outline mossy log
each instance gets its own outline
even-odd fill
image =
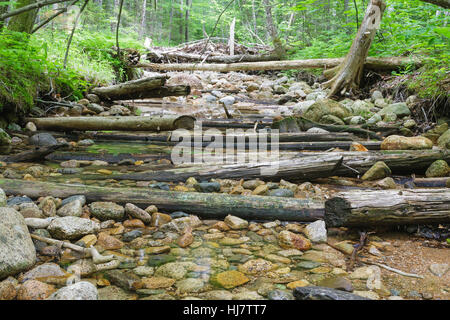
[[[442,189],[416,189],[394,190],[370,190],[372,191],[359,190],[340,193],[325,202],[325,221],[328,227],[362,227],[386,225],[429,224],[435,224],[450,223],[450,189],[446,188]]]
[[[150,117],[134,116],[122,116],[99,117],[95,116],[91,117],[60,117],[38,118],[29,118],[25,121],[30,121],[34,123],[38,129],[43,130],[66,131],[75,131],[73,130],[84,131],[111,130],[144,131],[164,131],[175,130],[181,128],[191,130],[194,126],[195,118],[186,115],[182,116],[154,116]]]
[[[113,188],[90,186],[74,184],[67,184],[7,179],[0,179],[0,187],[9,195],[25,195],[34,199],[44,196],[50,196],[64,198],[74,195],[85,195],[88,202],[99,201],[111,201],[121,204],[132,203],[142,208],[155,204],[161,211],[166,212],[182,211],[197,215],[203,218],[223,219],[228,214],[235,215],[245,219],[254,220],[283,220],[305,222],[313,221],[323,218],[324,208],[323,200],[303,199],[260,196],[247,196],[207,193],[163,191],[146,188]]]
[[[17,154],[11,155],[0,156],[0,161],[9,163],[24,162],[37,161],[44,160],[45,157],[50,154],[64,146],[64,144],[57,144],[57,145],[42,147],[35,147],[34,149],[22,152]]]

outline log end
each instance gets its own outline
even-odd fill
[[[194,129],[195,118],[191,116],[184,115],[179,117],[174,121],[174,125],[175,129],[185,129],[190,130]]]
[[[324,219],[327,227],[338,227],[347,226],[347,219],[351,211],[351,206],[350,202],[343,198],[339,197],[333,197],[325,202],[325,210]]]

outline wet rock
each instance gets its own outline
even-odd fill
[[[362,296],[334,289],[317,286],[308,286],[304,287],[298,287],[294,289],[294,297],[298,300],[370,300],[370,299]]]
[[[11,179],[22,179],[23,175],[10,168],[7,168],[3,173],[3,177]]]
[[[349,292],[353,292],[353,286],[350,280],[347,279],[342,277],[336,276],[338,277],[335,277],[327,278],[323,280],[318,282],[318,286],[330,288]]]
[[[383,162],[382,161],[378,161],[367,171],[365,173],[362,177],[361,179],[364,180],[369,180],[369,181],[381,179],[391,175],[391,171],[389,167]]]
[[[88,219],[81,218],[77,217],[68,216],[66,217],[57,218],[52,221],[48,227],[48,230],[52,236],[58,239],[65,240],[65,239],[72,240],[77,239],[89,234],[96,233],[100,228],[99,224]]]
[[[370,291],[354,291],[354,295],[355,294],[366,299],[375,300],[379,300],[379,295],[377,293]]]
[[[186,275],[187,271],[182,263],[176,262],[171,262],[163,265],[158,268],[155,272],[155,276],[159,276],[176,279],[182,279]]]
[[[98,237],[97,245],[101,246],[102,247],[107,250],[114,250],[121,249],[124,245],[121,241],[110,235],[104,232],[101,232]]]
[[[219,101],[219,103],[221,103],[225,105],[227,107],[235,103],[236,100],[235,99],[233,96],[228,96],[221,98]]]
[[[212,192],[219,192],[220,190],[220,184],[217,182],[202,182],[195,185],[194,186],[195,190],[199,192],[211,193]]]
[[[374,269],[369,266],[365,267],[361,267],[354,270],[349,276],[350,279],[355,279],[366,280],[375,272]]]
[[[5,280],[0,282],[0,301],[13,300],[15,299],[17,294],[16,285],[17,281],[13,278],[8,278]]]
[[[429,270],[435,275],[439,277],[441,277],[445,275],[449,269],[450,268],[449,264],[444,263],[442,264],[432,264],[429,266]]]
[[[105,111],[103,107],[100,105],[96,103],[91,103],[87,105],[87,109],[96,113],[97,114],[98,114]]]
[[[291,190],[289,189],[280,188],[276,189],[270,190],[268,195],[270,196],[281,197],[292,197],[294,196],[294,192]]]
[[[269,261],[262,259],[251,259],[253,260],[249,260],[243,264],[238,267],[239,271],[244,273],[247,274],[255,275],[264,273],[269,271],[273,269],[274,265]]]
[[[335,247],[349,255],[351,255],[354,249],[354,248],[353,244],[348,241],[342,241],[334,244]]]
[[[415,128],[417,124],[413,119],[410,119],[406,120],[403,124],[404,127],[410,129],[414,128],[414,126]]]
[[[123,222],[123,226],[126,228],[132,228],[130,229],[137,228],[145,228],[145,226],[143,222],[139,219],[130,219]]]
[[[350,123],[352,125],[357,125],[365,123],[365,119],[361,116],[353,116],[352,118],[351,116]]]
[[[142,221],[146,224],[152,223],[151,222],[152,218],[150,214],[146,211],[138,207],[133,204],[129,203],[128,202],[125,206],[125,213],[137,219],[143,220]]]
[[[231,229],[236,230],[244,229],[248,227],[248,221],[245,220],[235,216],[229,215],[227,215],[224,220],[224,221]]]
[[[67,273],[58,265],[54,263],[44,263],[44,264],[37,266],[30,270],[25,273],[19,277],[19,281],[22,282],[29,280],[36,280],[40,278],[53,277],[62,277],[67,276]]]
[[[55,290],[55,286],[51,285],[35,280],[28,280],[23,283],[20,287],[17,293],[17,300],[43,300],[48,298]]]
[[[122,239],[122,241],[126,242],[130,242],[135,239],[142,236],[142,231],[138,230],[133,230],[128,232],[127,232],[123,234]]]
[[[307,236],[309,240],[316,243],[327,242],[327,231],[325,226],[325,222],[322,220],[319,220],[307,225],[304,230],[305,235]]]
[[[243,182],[242,187],[245,189],[254,190],[259,186],[264,184],[264,182],[258,179],[251,179],[253,180],[248,180]]]
[[[136,290],[137,286],[141,279],[139,277],[132,273],[124,271],[118,270],[109,270],[105,272],[105,276],[112,284],[117,286],[125,290]]]
[[[307,239],[301,235],[296,234],[292,232],[286,230],[282,230],[278,235],[278,242],[280,246],[284,249],[294,248],[303,251],[309,250],[311,247],[311,242]]]
[[[136,300],[137,296],[134,294],[128,292],[116,286],[109,286],[102,288],[98,289],[98,300]]]
[[[345,125],[345,123],[343,120],[338,117],[333,115],[328,114],[326,115],[325,115],[320,119],[320,123],[326,124],[337,125]]]
[[[213,290],[201,294],[200,297],[206,300],[231,300],[233,299],[233,295],[231,292],[224,290]]]
[[[370,117],[367,121],[367,124],[375,124],[381,121],[382,119],[381,115],[377,114],[374,114],[374,115]]]
[[[294,300],[294,297],[292,293],[287,291],[281,290],[273,290],[269,292],[267,297],[268,297],[269,300]]]
[[[233,295],[233,300],[263,300],[263,297],[256,292],[254,291],[247,290],[243,290],[238,292]]]
[[[123,106],[119,105],[114,105],[110,108],[109,113],[109,114],[113,116],[116,115],[124,115],[122,116],[130,115],[131,113],[130,109],[127,108]]]
[[[388,113],[392,113],[399,117],[407,116],[411,114],[411,112],[406,104],[407,103],[399,102],[401,103],[397,103],[389,105],[378,112],[379,115],[384,116]]]
[[[89,282],[85,281],[81,281],[74,284],[64,287],[60,289],[49,297],[48,300],[98,300],[98,296],[99,294],[95,286]]]
[[[165,277],[152,277],[148,278],[143,278],[142,281],[143,287],[147,289],[157,289],[168,288],[175,284],[176,280],[174,279],[169,278]]]
[[[95,94],[87,94],[86,97],[87,100],[93,103],[100,103],[100,98]]]
[[[10,275],[14,275],[33,266],[36,261],[36,251],[24,219],[21,214],[12,208],[0,207],[0,279],[2,279]]]
[[[387,123],[390,122],[395,122],[397,120],[397,116],[396,114],[391,112],[387,112],[383,117],[383,121]]]
[[[11,138],[1,127],[0,129],[0,145],[10,145],[11,143]]]
[[[91,214],[102,221],[113,219],[111,220],[121,221],[124,217],[125,210],[123,207],[112,202],[94,202],[89,205],[89,207]]]
[[[178,290],[180,294],[187,293],[196,293],[202,291],[205,285],[203,281],[200,279],[193,278],[189,278],[187,279],[181,280],[176,282],[175,286]]]
[[[383,179],[376,182],[376,186],[380,187],[383,189],[396,189],[397,186],[393,178],[389,177],[387,177]]]
[[[212,284],[222,288],[229,289],[242,285],[248,282],[249,280],[245,275],[244,273],[234,270],[230,270],[232,271],[227,271],[216,274],[209,279]]]
[[[174,219],[186,217],[189,217],[189,214],[186,213],[181,211],[178,211],[171,213],[170,216],[173,220]]]
[[[134,268],[133,271],[136,275],[143,277],[151,277],[154,273],[154,269],[153,267],[145,266],[141,266]]]
[[[67,216],[71,216],[80,217],[82,214],[82,204],[80,200],[76,200],[68,203],[62,206],[62,207],[57,210],[57,215],[62,217]]]
[[[157,254],[159,255],[150,256],[147,262],[147,265],[150,266],[154,267],[166,264],[172,262],[176,260],[176,257],[172,255],[164,254]]]
[[[84,139],[79,141],[78,142],[78,146],[86,147],[87,146],[91,146],[95,144],[95,142],[91,139]]]
[[[426,171],[426,177],[443,177],[447,176],[450,172],[450,168],[446,161],[444,160],[438,160],[434,162],[433,162]]]
[[[29,142],[30,144],[38,146],[51,146],[56,145],[59,143],[57,141],[51,134],[47,133],[38,133],[29,138]]]
[[[187,247],[193,243],[194,239],[194,238],[191,231],[187,231],[189,232],[186,232],[181,236],[178,238],[177,243],[180,247],[184,248]]]
[[[91,234],[85,236],[78,241],[77,240],[76,244],[86,248],[88,248],[96,244],[98,240],[97,236],[93,234]]]
[[[419,136],[415,137],[409,137],[393,135],[384,139],[381,145],[381,150],[411,150],[432,149],[433,145],[432,141],[427,138]]]
[[[314,133],[321,134],[328,133],[330,132],[326,130],[321,128],[313,127],[309,129],[305,132],[310,133]]]

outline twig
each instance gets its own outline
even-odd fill
[[[119,39],[119,29],[121,17],[123,5],[123,0],[120,0],[119,12],[118,15],[116,29],[116,41],[117,53],[117,57],[120,58],[120,54]]]
[[[361,261],[367,264],[370,264],[375,265],[381,267],[385,269],[401,275],[404,276],[410,277],[423,279],[424,277],[420,275],[409,273],[404,272],[400,270],[393,268],[383,264],[369,261]]]

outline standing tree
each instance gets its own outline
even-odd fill
[[[11,20],[9,21],[8,28],[13,31],[31,33],[37,15],[38,9],[33,9],[11,17]],[[27,6],[33,4],[37,2],[36,0],[18,0],[17,4],[15,8],[16,9]]]
[[[9,4],[9,1],[5,1],[4,3],[0,3],[0,16],[5,13],[7,12]],[[0,30],[1,30],[4,24],[4,21],[0,20]]]
[[[278,35],[278,33],[272,17],[272,13],[270,0],[263,0],[263,2],[265,9],[266,16],[266,20],[268,31],[271,37],[275,55],[280,59],[284,58],[286,54],[286,51]]]
[[[329,80],[323,84],[325,88],[332,88],[328,96],[342,95],[346,93],[359,88],[360,82],[362,77],[364,65],[366,59],[371,45],[381,21],[386,5],[383,0],[371,0],[367,8],[365,15],[358,32],[346,57],[342,63],[336,67],[324,72],[324,74]]]

